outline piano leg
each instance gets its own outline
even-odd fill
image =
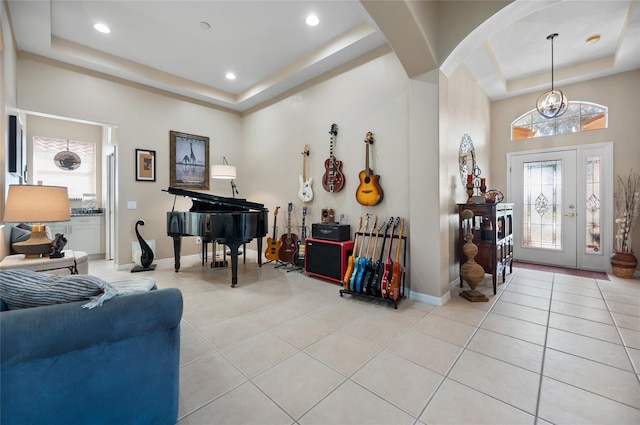
[[[259,267],[261,267],[262,263],[262,237],[258,237],[257,240],[257,248],[258,250],[257,255],[257,259]]]
[[[231,287],[235,287],[237,283],[237,279],[238,257],[238,253],[241,243],[231,243],[227,245],[231,251],[230,255],[231,259],[232,273],[232,282]]]
[[[174,248],[174,262],[175,272],[178,272],[180,268],[181,264],[180,263],[181,245],[181,241],[182,237],[180,236],[173,236]]]

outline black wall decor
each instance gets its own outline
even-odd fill
[[[17,116],[13,115],[9,115],[9,140],[7,164],[8,172],[17,177],[23,177],[23,170],[24,156],[27,152],[23,152],[22,133],[22,128]]]

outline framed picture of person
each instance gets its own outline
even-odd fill
[[[135,149],[136,157],[136,181],[147,181],[156,182],[156,152],[152,150]]]
[[[175,131],[170,131],[170,187],[193,189],[209,189],[209,138],[207,137],[188,134]]]

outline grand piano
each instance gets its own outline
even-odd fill
[[[263,204],[249,202],[244,199],[223,197],[170,187],[165,191],[176,196],[189,197],[193,202],[192,206],[188,212],[175,211],[175,198],[173,210],[167,213],[167,234],[173,238],[174,244],[175,269],[177,273],[180,268],[181,241],[183,236],[197,236],[224,244],[229,247],[230,251],[232,270],[232,288],[237,284],[238,248],[256,237],[258,248],[258,264],[261,265],[262,239],[268,232],[268,211]]]

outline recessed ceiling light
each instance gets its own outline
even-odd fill
[[[111,32],[110,28],[106,25],[102,23],[96,23],[93,28],[100,32],[105,34],[109,34]]]
[[[311,26],[315,26],[319,24],[319,19],[316,15],[312,14],[306,18],[306,21],[307,25]]]
[[[200,22],[200,27],[203,29],[207,30],[211,28],[211,25],[207,22],[204,21]]]
[[[593,44],[597,43],[600,39],[601,37],[598,33],[587,38],[586,41],[587,44]]]
[[[235,80],[236,78],[235,74],[231,72],[229,72],[226,74],[226,78],[230,80]]]

